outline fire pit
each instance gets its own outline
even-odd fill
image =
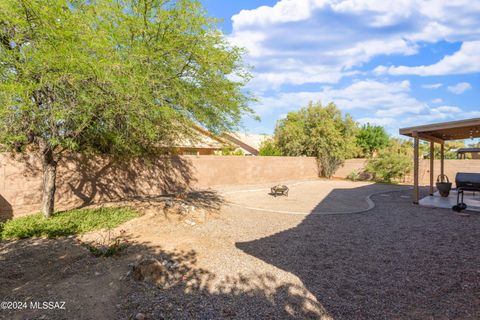
[[[278,195],[283,195],[288,197],[289,188],[285,185],[277,185],[271,188],[271,193],[269,193],[275,197]]]

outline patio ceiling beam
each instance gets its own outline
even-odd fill
[[[424,133],[418,133],[418,137],[421,139],[426,140],[431,142],[435,142],[440,144],[444,144],[445,142],[444,140],[434,136]]]

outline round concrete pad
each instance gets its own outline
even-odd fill
[[[315,180],[313,181],[301,181],[285,183],[290,189],[288,197],[284,196],[279,196],[275,197],[269,194],[271,186],[275,185],[273,182],[270,187],[265,185],[257,186],[249,186],[244,188],[233,190],[225,190],[223,194],[227,201],[232,205],[239,206],[254,210],[298,214],[320,214],[353,213],[360,212],[371,209],[374,205],[369,199],[369,195],[385,192],[385,197],[389,197],[388,192],[405,189],[407,187],[394,185],[376,184],[365,182],[355,182],[340,180]]]

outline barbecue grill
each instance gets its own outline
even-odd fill
[[[464,202],[464,191],[469,191],[480,192],[480,173],[457,173],[456,177],[457,195],[457,204],[451,208],[455,211],[460,212],[466,209],[467,205]]]

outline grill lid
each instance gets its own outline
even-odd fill
[[[457,188],[467,188],[480,189],[480,173],[468,173],[458,172],[456,176],[456,184]]]

